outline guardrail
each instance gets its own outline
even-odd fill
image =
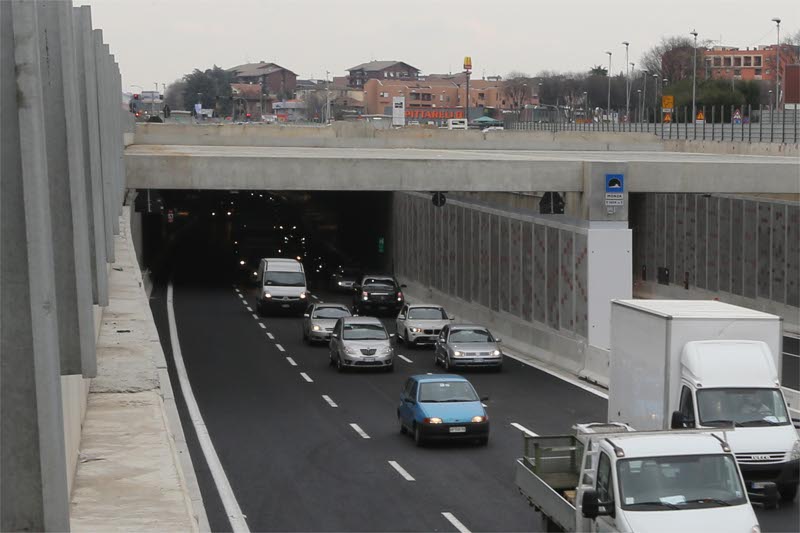
[[[625,120],[624,113],[597,116],[586,118],[574,118],[574,112],[566,108],[526,109],[513,113],[507,113],[504,117],[504,126],[506,130],[607,132],[616,133],[651,133],[663,139],[703,140],[758,143],[772,143],[795,144],[799,142],[798,125],[800,118],[800,109],[779,110],[763,106],[756,108],[749,106],[699,106],[693,122],[691,109],[687,106],[666,112],[658,108],[640,109],[630,114],[630,120]]]

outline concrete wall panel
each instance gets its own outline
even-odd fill
[[[522,228],[522,222],[517,220],[512,219],[509,223],[509,265],[510,269],[509,282],[509,312],[518,317],[522,317],[521,302],[522,290],[521,281],[522,259],[522,244],[521,240]]]
[[[509,232],[509,219],[505,217],[498,217],[498,262],[499,266],[498,279],[498,283],[499,309],[505,312],[510,312],[509,289],[510,268],[509,259],[509,247],[510,243]]]
[[[489,285],[487,288],[489,292],[490,309],[494,311],[499,311],[499,275],[500,257],[499,259],[500,248],[499,244],[500,218],[497,214],[492,214],[489,221],[490,227],[489,238],[490,242],[489,251],[489,266],[490,264]]]
[[[737,295],[743,295],[744,252],[745,241],[744,214],[744,202],[740,199],[733,198],[731,202],[731,265],[730,273],[731,277],[731,293]]]
[[[588,244],[587,235],[580,233],[574,233],[574,259],[575,263],[574,282],[575,327],[574,332],[583,337],[588,337],[588,280],[587,276],[588,260]]]
[[[685,218],[686,222],[685,229],[685,245],[684,266],[685,270],[680,281],[688,280],[690,287],[696,283],[696,270],[697,266],[696,247],[696,240],[695,236],[697,230],[696,226],[697,214],[696,208],[697,200],[697,195],[687,194],[685,197]]]
[[[800,306],[800,206],[796,205],[792,205],[787,207],[787,234],[786,273],[786,304],[796,307]]]
[[[786,275],[785,277],[786,263],[786,205],[774,204],[772,210],[771,230],[772,234],[771,239],[771,300],[778,302],[785,303]]]
[[[533,254],[534,276],[533,306],[534,320],[543,324],[547,322],[547,289],[548,285],[547,270],[547,226],[540,224],[534,224],[534,248]]]
[[[674,217],[675,229],[674,241],[675,239],[674,266],[671,272],[671,282],[676,283],[683,283],[686,270],[686,250],[687,244],[685,236],[686,230],[686,194],[675,194],[675,213]]]
[[[758,206],[757,202],[747,199],[744,203],[744,273],[743,277],[744,283],[744,296],[750,298],[755,298],[757,293],[758,279],[758,268],[759,262],[758,255],[759,251],[758,242],[759,235],[758,230]]]
[[[757,246],[758,254],[757,263],[758,267],[757,272],[757,293],[758,297],[769,299],[771,290],[771,266],[770,253],[772,249],[771,236],[771,228],[772,220],[770,204],[763,202],[759,202],[757,208],[757,240]]]
[[[656,205],[657,195],[652,194],[643,195],[645,208],[644,213],[645,225],[645,229],[644,233],[645,237],[645,259],[644,263],[645,267],[645,275],[648,280],[655,280],[656,266],[656,253],[657,239],[656,235],[657,227],[657,210]]]
[[[707,288],[707,264],[708,229],[707,225],[708,213],[708,199],[704,196],[700,196],[696,198],[696,225],[695,242],[696,272],[695,286],[702,288]]]
[[[457,254],[460,247],[458,240],[458,231],[459,227],[456,219],[458,207],[451,205],[447,211],[447,222],[446,231],[448,238],[448,277],[447,292],[452,295],[457,295],[457,286],[458,271]]]
[[[533,320],[533,290],[535,278],[534,279],[533,258],[533,224],[529,222],[522,222],[522,234],[521,249],[522,255],[521,259],[522,263],[521,280],[521,315],[523,319],[529,322]]]
[[[655,243],[655,263],[654,279],[658,267],[666,267],[666,232],[666,194],[656,194],[656,221],[655,234],[656,238]]]
[[[560,320],[559,319],[559,283],[560,273],[559,266],[560,260],[559,247],[559,229],[552,227],[547,227],[546,232],[547,236],[546,279],[546,291],[547,325],[554,329],[559,329]]]
[[[486,307],[490,307],[491,269],[491,236],[490,232],[491,222],[490,223],[491,215],[485,212],[480,212],[480,219],[481,252],[480,269],[480,280],[479,291],[480,297],[478,301]]]
[[[668,268],[670,272],[671,281],[677,274],[675,267],[675,263],[676,245],[675,241],[676,237],[676,198],[674,194],[665,194],[665,224],[664,228],[665,238],[665,259],[664,266]]]
[[[574,331],[575,327],[574,308],[574,262],[575,260],[573,247],[574,241],[574,233],[569,230],[559,230],[559,236],[560,240],[559,245],[560,276],[559,281],[559,300],[558,304],[559,312],[559,328],[563,330]]]
[[[707,289],[713,291],[718,290],[719,283],[718,278],[719,274],[718,267],[719,241],[719,197],[712,196],[707,199],[708,212],[707,221],[708,228],[707,233],[707,250],[706,254],[707,260]]]
[[[719,240],[718,244],[719,262],[719,290],[723,292],[731,292],[731,254],[732,250],[731,233],[731,206],[732,198],[719,198]]]

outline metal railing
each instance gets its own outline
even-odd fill
[[[663,139],[729,141],[734,142],[795,144],[799,142],[798,127],[800,109],[790,109],[780,110],[765,106],[754,108],[750,106],[699,106],[694,122],[690,106],[675,108],[672,113],[664,113],[658,108],[647,108],[631,114],[631,120],[624,120],[624,113],[608,115],[602,115],[585,119],[581,118],[571,119],[569,109],[562,112],[532,113],[527,110],[505,114],[504,127],[508,130],[541,131],[571,131],[629,133],[651,133]]]

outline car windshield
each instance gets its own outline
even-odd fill
[[[345,324],[343,328],[343,340],[384,340],[388,338],[387,333],[381,324]]]
[[[391,282],[375,281],[370,283],[363,286],[363,291],[388,291],[390,292],[394,290],[394,286]]]
[[[365,278],[362,285],[366,286],[369,285],[376,285],[394,287],[395,283],[391,278]]]
[[[449,338],[449,343],[476,343],[495,342],[488,330],[482,329],[456,329],[451,332]]]
[[[632,511],[648,511],[692,509],[704,507],[716,507],[745,504],[747,500],[733,457],[729,455],[717,454],[713,455],[695,455],[619,460],[617,467],[622,508]]]
[[[305,275],[301,272],[271,271],[266,271],[264,281],[265,285],[270,286],[277,286],[300,287],[305,286]]]
[[[408,316],[409,319],[418,320],[439,320],[448,319],[443,309],[435,307],[416,307],[409,309]]]
[[[701,425],[728,424],[732,423],[737,426],[746,427],[789,424],[789,419],[781,393],[776,389],[738,388],[715,388],[699,390],[697,394],[698,411]]]
[[[351,316],[351,314],[349,310],[345,308],[335,307],[323,307],[319,308],[316,308],[313,314],[313,318],[328,319],[332,319],[344,317]]]
[[[420,384],[419,402],[430,402],[434,403],[455,402],[467,402],[480,401],[473,388],[468,382],[452,381],[443,381],[441,382],[424,382]]]

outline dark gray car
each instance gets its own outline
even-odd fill
[[[330,303],[316,303],[309,306],[305,312],[303,320],[303,340],[309,343],[316,342],[328,342],[339,318],[352,316],[348,307],[342,304]]]
[[[435,343],[435,365],[442,364],[447,371],[457,368],[470,367],[491,367],[500,372],[503,361],[503,353],[499,346],[501,339],[495,338],[486,327],[464,324],[462,325],[445,325]]]

